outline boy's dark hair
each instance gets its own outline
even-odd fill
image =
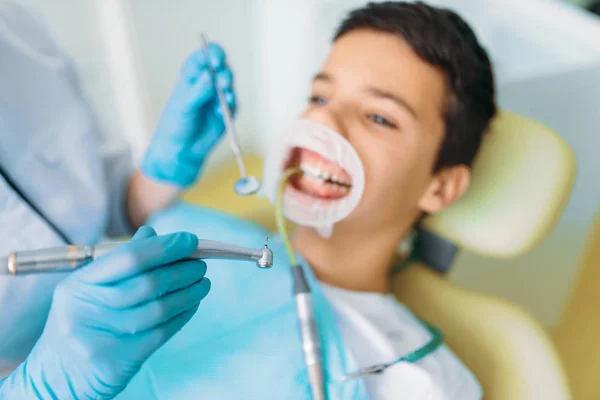
[[[593,2],[587,6],[588,11],[600,16],[600,1],[595,1]]]
[[[443,71],[447,78],[450,95],[444,113],[446,133],[434,169],[436,171],[448,166],[463,164],[471,166],[481,142],[484,133],[496,111],[494,82],[491,64],[487,54],[478,41],[473,31],[461,17],[450,10],[430,6],[423,3],[391,2],[370,3],[363,7],[352,11],[339,27],[334,37],[334,41],[348,33],[360,29],[367,29],[396,34],[408,43],[420,58]]]

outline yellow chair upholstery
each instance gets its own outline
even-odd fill
[[[539,123],[515,114],[504,112],[499,115],[485,139],[480,153],[474,165],[472,186],[465,197],[443,213],[428,218],[424,223],[427,229],[456,243],[460,248],[491,257],[512,257],[526,252],[543,239],[556,223],[568,199],[575,178],[575,159],[569,146],[557,135]],[[565,374],[555,350],[546,334],[533,319],[517,307],[505,301],[480,294],[458,287],[423,265],[414,263],[392,278],[396,297],[423,319],[440,327],[446,335],[448,344],[474,373],[482,385],[487,400],[566,400],[571,398]],[[258,198],[240,198],[234,194],[232,187],[239,174],[232,159],[213,174],[205,177],[199,185],[184,196],[186,200],[231,213],[261,224],[274,231],[273,209],[268,201]],[[249,174],[261,176],[262,162],[259,156],[246,155],[246,161]]]
[[[576,164],[573,152],[563,139],[540,123],[513,113],[502,112],[494,121],[473,165],[471,188],[458,202],[443,212],[424,220],[424,227],[453,242],[460,248],[485,256],[501,258],[513,257],[524,254],[541,241],[556,224],[570,196],[576,173]]]
[[[600,347],[598,343],[600,336],[600,291],[597,286],[600,281],[600,207],[597,213],[595,224],[590,236],[585,257],[572,293],[559,326],[554,334],[559,352],[565,364],[573,389],[574,398],[578,400],[595,400],[600,399],[600,384],[597,379],[600,371]]]
[[[482,386],[485,400],[567,400],[572,398],[563,367],[555,349],[547,334],[532,317],[519,308],[503,300],[471,291],[451,283],[438,273],[421,265],[413,264],[393,277],[392,286],[397,298],[423,320],[432,322],[444,332],[446,343],[475,375]]]
[[[189,191],[183,194],[182,199],[188,202],[201,205],[226,212],[262,225],[271,231],[277,231],[271,203],[266,199],[254,196],[250,196],[242,198],[234,193],[233,186],[239,176],[239,171],[234,159],[229,159],[218,167],[211,173],[203,177],[198,184]],[[248,174],[262,178],[262,158],[254,154],[244,154],[244,162]]]

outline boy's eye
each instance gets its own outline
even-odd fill
[[[311,96],[309,100],[312,104],[324,105],[328,102],[327,101],[324,97],[318,96]]]
[[[377,124],[384,126],[386,126],[392,128],[396,128],[396,126],[392,123],[387,120],[383,117],[379,115],[375,114],[370,114],[368,117],[369,119]]]

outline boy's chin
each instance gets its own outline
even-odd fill
[[[416,223],[420,221],[420,217],[421,213],[417,207],[406,210],[396,209],[392,211],[379,205],[375,207],[359,207],[346,217],[334,225],[334,234],[337,229],[351,232],[355,230],[372,231],[381,231],[391,227],[394,230],[412,226]]]

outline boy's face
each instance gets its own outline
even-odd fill
[[[421,212],[434,213],[446,207],[464,192],[468,185],[469,173],[466,167],[455,167],[441,171],[434,175],[432,170],[444,137],[443,111],[447,97],[447,87],[444,74],[418,57],[407,43],[395,35],[368,30],[357,30],[343,36],[335,42],[327,59],[312,84],[311,100],[301,117],[323,124],[344,136],[354,147],[362,160],[365,170],[365,191],[360,203],[353,213],[340,223],[377,224],[376,226],[406,220],[414,221]],[[335,198],[346,194],[348,189],[330,184],[319,188],[319,183],[302,178],[294,185],[316,196]],[[304,162],[319,164],[318,156],[300,151],[298,156]],[[328,165],[329,173],[350,180],[343,171],[335,171],[335,166]]]

